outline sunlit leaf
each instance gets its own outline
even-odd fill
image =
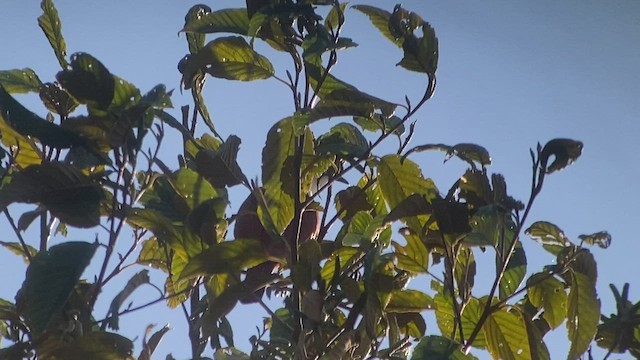
[[[335,29],[343,24],[344,20],[345,10],[348,4],[348,3],[345,2],[337,4],[331,4],[333,5],[331,9],[327,15],[324,22],[324,26],[328,29]]]
[[[367,15],[372,23],[383,35],[397,46],[400,47],[402,46],[402,38],[396,38],[391,32],[389,27],[389,23],[391,18],[391,14],[387,11],[373,6],[365,5],[355,5],[351,7]]]
[[[430,359],[443,360],[477,360],[475,356],[463,353],[461,344],[443,336],[430,335],[422,338],[413,350],[411,359],[414,360]]]
[[[147,266],[162,270],[166,272],[168,269],[168,262],[167,258],[166,253],[160,246],[158,239],[154,238],[150,238],[150,239],[143,241],[141,250],[138,256],[137,263]]]
[[[223,199],[226,195],[223,190],[217,190],[212,185],[196,172],[188,168],[182,168],[170,176],[169,180],[178,195],[182,197],[191,210],[195,209],[199,204],[207,200],[222,197]]]
[[[34,247],[25,244],[25,246],[17,242],[8,242],[0,241],[0,245],[4,247],[13,253],[17,255],[22,257],[25,263],[29,264],[29,257],[33,257],[39,252]]]
[[[184,224],[180,223],[175,223],[159,212],[152,209],[134,209],[127,219],[129,224],[143,228],[152,231],[158,239],[171,247],[175,251],[177,256],[186,259],[201,253],[206,244]],[[151,259],[154,265],[155,260]]]
[[[202,4],[196,4],[190,8],[185,17],[185,28],[189,24],[198,22],[209,14],[211,14],[212,10],[209,6]],[[205,35],[203,33],[195,32],[191,32],[186,33],[187,42],[189,47],[189,52],[192,54],[196,54],[203,48],[205,39]]]
[[[0,208],[3,208],[14,202],[39,203],[46,207],[53,215],[69,225],[79,227],[92,227],[99,224],[99,207],[104,195],[103,191],[100,185],[73,166],[60,163],[46,163],[41,165],[33,165],[13,175],[11,182],[0,190]]]
[[[557,138],[546,143],[540,154],[540,164],[544,171],[549,174],[563,169],[573,163],[582,154],[583,144],[582,142],[570,139]],[[551,156],[554,156],[554,161],[548,166],[548,162]]]
[[[601,231],[592,234],[584,235],[579,235],[578,238],[583,242],[589,245],[596,245],[604,250],[610,246],[612,239],[610,234],[606,231]]]
[[[510,312],[505,309],[501,309],[492,313],[487,319],[483,326],[483,330],[487,344],[487,349],[492,356],[497,359],[512,359],[533,360],[529,345],[525,323],[523,318],[517,312]]]
[[[80,102],[105,110],[111,103],[114,97],[115,83],[114,78],[106,67],[102,63],[92,56],[86,53],[74,53],[71,57],[70,69],[65,69],[57,74],[56,77],[60,84],[76,99]]]
[[[341,269],[347,268],[362,259],[363,253],[361,249],[352,247],[341,247],[332,253],[331,257],[326,261],[321,270],[321,276],[327,283],[331,283],[331,280],[336,276],[335,272],[336,268]]]
[[[246,41],[241,37],[222,37],[214,40],[205,45],[200,51],[191,58],[184,73],[191,73],[199,69],[203,69],[212,76],[225,79],[247,81],[270,78],[275,73],[272,65],[268,59],[254,51]]]
[[[58,148],[68,148],[75,145],[79,145],[84,143],[83,139],[74,133],[67,130],[40,117],[27,109],[18,102],[0,85],[0,116],[5,124],[10,126],[18,133],[25,136],[32,136],[38,139],[42,144]],[[12,139],[8,139],[5,141],[12,141]]]
[[[421,311],[429,310],[434,308],[434,300],[429,295],[417,290],[407,289],[409,290],[396,290],[391,293],[391,298],[389,303],[385,309],[387,312],[394,313],[423,312]]]
[[[389,316],[395,318],[401,333],[405,334],[414,338],[418,338],[424,336],[427,327],[423,316],[418,313],[397,313],[393,314],[389,314]]]
[[[505,242],[502,251],[505,251],[509,249],[513,241],[517,241],[517,243],[506,267],[502,278],[499,284],[499,298],[503,299],[511,295],[517,291],[522,283],[526,274],[527,268],[527,261],[526,254],[519,239],[515,239],[511,238],[512,234],[509,230],[505,236]],[[497,265],[501,268],[504,262],[505,253],[502,257],[497,256]]]
[[[538,273],[532,275],[527,281],[528,288],[527,291],[528,298],[532,305],[539,309],[544,309],[543,316],[551,328],[555,329],[565,320],[567,313],[567,295],[563,283],[555,278],[542,273]]]
[[[367,139],[365,138],[355,126],[345,123],[340,123],[330,129],[329,131],[318,138],[318,142],[316,150],[319,154],[328,155],[336,155],[343,156],[349,159],[358,159],[362,157],[367,153],[369,146]]]
[[[0,131],[2,144],[10,148],[11,148],[16,164],[22,168],[26,168],[30,165],[39,164],[42,162],[42,155],[34,140],[30,139],[13,129],[10,124],[6,122],[2,116],[0,116]]]
[[[571,276],[572,283],[570,288],[568,300],[567,325],[568,335],[571,344],[567,359],[578,359],[588,349],[596,334],[598,324],[600,316],[600,308],[601,304],[596,292],[595,285],[595,281],[580,272],[572,271]]]
[[[394,134],[400,136],[405,132],[405,127],[402,119],[394,115],[389,117],[385,117],[380,114],[373,114],[373,116],[367,117],[354,117],[354,121],[365,130],[374,132],[381,131],[385,133],[393,131]]]
[[[532,224],[525,232],[525,234],[542,244],[545,249],[555,255],[557,255],[562,249],[571,245],[571,243],[560,228],[551,223],[543,221],[539,221]]]
[[[402,270],[417,274],[418,273],[427,273],[429,266],[429,250],[421,239],[417,235],[411,234],[403,234],[407,243],[406,246],[402,246],[393,244],[396,251],[397,263],[397,267]]]
[[[140,90],[136,86],[129,82],[123,79],[113,75],[114,81],[114,88],[113,97],[110,105],[110,109],[116,109],[123,110],[131,107],[135,105],[140,101],[141,97]]]
[[[75,359],[116,360],[131,360],[136,359],[131,356],[133,351],[133,342],[123,336],[113,333],[97,331],[88,333],[71,343],[63,345],[52,352],[52,356],[56,358]]]
[[[241,35],[247,35],[249,28],[249,20],[246,9],[240,8],[235,8],[231,9],[224,9],[208,12],[204,12],[199,16],[190,18],[181,31],[188,32],[192,32],[204,34],[222,32],[233,33]]]
[[[452,334],[456,326],[455,317],[455,312],[452,303],[451,297],[443,294],[439,292],[434,298],[435,308],[435,313],[438,326],[442,334]],[[484,309],[483,303],[479,299],[471,298],[464,308],[461,319],[464,335],[471,334],[479,321],[481,314]],[[472,346],[479,348],[484,348],[487,346],[484,332],[479,332]]]
[[[36,74],[31,68],[22,68],[24,69],[19,69],[0,71],[0,83],[8,93],[19,93],[38,92],[42,83]]]
[[[62,34],[61,28],[62,28],[58,13],[52,0],[42,0],[41,5],[41,9],[43,10],[43,14],[38,19],[38,24],[45,34],[52,48],[61,67],[65,69],[68,65],[66,58],[66,44]]]
[[[149,271],[145,269],[137,273],[129,279],[123,290],[120,291],[113,299],[109,308],[109,315],[105,325],[114,330],[119,330],[119,309],[130,295],[138,288],[142,285],[150,283]]]
[[[181,277],[184,279],[192,277],[196,275],[209,275],[239,271],[259,264],[269,259],[268,255],[260,242],[254,239],[237,239],[239,240],[225,241],[218,244],[214,244],[206,250],[189,261],[182,273]]]
[[[91,259],[97,247],[97,244],[82,242],[67,242],[50,247],[48,251],[39,252],[33,259],[27,270],[25,280],[19,293],[18,302],[23,303],[22,314],[33,331],[39,333],[45,330],[53,318],[58,315]]]

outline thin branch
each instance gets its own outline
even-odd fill
[[[29,261],[30,264],[32,260],[32,257],[27,244],[26,243],[15,223],[7,208],[6,207],[3,211],[9,222],[9,223],[17,237],[25,254],[25,255]]]

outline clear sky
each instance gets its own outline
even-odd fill
[[[614,1],[498,1],[480,2],[407,0],[402,6],[419,13],[434,26],[441,46],[436,96],[417,114],[418,125],[413,144],[474,142],[485,146],[494,158],[490,171],[505,174],[511,194],[524,201],[528,198],[530,175],[529,148],[557,137],[569,137],[585,142],[582,158],[568,169],[549,177],[529,219],[554,221],[573,240],[580,234],[609,230],[614,242],[608,250],[593,249],[599,266],[598,292],[606,314],[615,311],[608,284],[630,282],[632,299],[640,300],[640,247],[637,236],[640,166],[640,2],[628,0]],[[191,103],[187,96],[180,96],[177,62],[187,51],[185,38],[177,34],[193,1],[145,0],[130,1],[56,0],[69,53],[85,51],[100,59],[113,73],[137,85],[144,93],[160,82],[175,90],[176,117],[180,106]],[[243,140],[239,161],[249,179],[259,175],[260,153],[268,128],[276,121],[292,113],[289,91],[275,81],[243,83],[209,79],[205,92],[206,100],[221,135],[238,134]],[[350,10],[345,34],[361,45],[342,54],[335,74],[368,92],[391,101],[402,102],[405,94],[416,99],[422,90],[423,77],[392,66],[401,59],[401,53],[374,29],[363,14]],[[53,81],[59,66],[36,20],[41,12],[38,1],[3,0],[0,6],[0,70],[28,67],[34,69],[42,81]],[[161,304],[123,320],[125,337],[141,336],[147,323],[171,323],[173,329],[157,352],[158,359],[171,352],[179,359],[189,357],[184,320],[178,310],[168,315]],[[446,189],[464,170],[463,164],[452,161],[442,165],[442,154],[419,154],[414,158],[439,187]],[[0,298],[12,299],[23,279],[24,264],[4,249],[0,249],[0,262],[5,270],[0,273]],[[245,349],[263,314],[254,309],[236,311],[231,319],[237,333],[236,345]],[[526,236],[523,240],[529,259],[529,271],[536,271],[553,260]],[[566,341],[556,335],[549,343],[552,358],[566,354]],[[208,1],[213,9],[243,6],[244,1]],[[165,143],[166,163],[176,166],[174,143]],[[44,107],[30,97],[20,97],[33,111],[45,115]],[[0,240],[17,241],[2,218]],[[395,1],[354,1],[392,10]],[[94,232],[75,233],[73,240],[93,241]],[[273,57],[278,74],[284,78],[283,56]],[[479,261],[490,267],[494,256],[487,255]],[[101,306],[107,307],[112,295],[108,295]],[[267,48],[257,49],[271,58]],[[437,332],[434,324],[427,332]]]

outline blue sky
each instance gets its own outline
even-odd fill
[[[583,156],[572,166],[548,178],[529,220],[548,220],[558,224],[572,240],[580,234],[608,230],[613,236],[613,245],[607,250],[593,249],[599,266],[598,290],[606,314],[614,311],[608,284],[630,282],[632,299],[640,300],[637,225],[640,220],[637,205],[640,200],[639,171],[640,138],[640,1],[600,2],[596,1],[432,2],[408,0],[402,6],[416,12],[433,25],[441,45],[436,96],[416,116],[418,123],[414,144],[475,142],[488,148],[494,161],[489,171],[505,174],[512,195],[526,201],[530,185],[529,148],[557,137],[570,137],[585,142]],[[187,51],[184,36],[178,36],[187,10],[195,1],[57,1],[69,54],[82,50],[98,58],[115,74],[137,85],[144,92],[161,82],[174,89],[175,114],[190,100],[178,92],[180,77],[175,65]],[[221,135],[236,134],[243,139],[239,160],[249,179],[259,175],[260,153],[269,126],[293,111],[288,90],[275,81],[243,83],[209,79],[204,95]],[[417,99],[421,94],[423,77],[395,67],[402,54],[373,28],[363,14],[350,10],[344,36],[352,37],[361,46],[342,53],[335,74],[375,96],[402,103],[405,94]],[[59,66],[36,20],[41,12],[38,1],[5,1],[0,7],[0,70],[31,67],[43,81],[52,81]],[[171,352],[179,359],[188,357],[183,319],[177,311],[164,320],[165,309],[160,305],[132,316],[123,331],[127,337],[141,336],[147,323],[170,323],[175,330],[166,337],[158,356]],[[452,161],[442,165],[442,154],[418,154],[414,158],[441,189],[446,189],[464,170],[463,164]],[[12,299],[22,280],[24,265],[7,251],[0,248],[0,262],[13,271],[0,273],[0,297]],[[243,349],[263,314],[252,308],[235,312],[231,320],[238,330],[235,343]],[[530,272],[552,261],[533,241],[522,238],[529,257]],[[287,59],[262,47],[257,49],[274,60],[277,73],[283,78]],[[180,142],[166,143],[165,154],[171,167],[177,166],[175,147]],[[566,354],[566,345],[556,337],[550,340],[551,355]],[[213,8],[240,7],[244,1],[214,1],[206,3]],[[30,97],[20,97],[33,111],[45,115],[44,108]],[[396,2],[353,0],[391,10]],[[0,240],[16,241],[2,218]],[[94,231],[73,234],[75,240],[93,241]],[[491,266],[492,254],[479,261]]]

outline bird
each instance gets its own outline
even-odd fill
[[[288,256],[288,249],[295,246],[296,234],[296,227],[293,222],[288,225],[282,234],[282,238],[288,242],[288,246],[280,239],[272,237],[265,229],[258,216],[257,211],[258,202],[254,193],[250,193],[240,207],[236,215],[234,230],[235,239],[258,239],[269,255],[278,258],[284,258]],[[259,288],[255,291],[240,298],[240,302],[244,304],[259,302],[263,295],[266,287],[272,277],[272,273],[279,267],[279,263],[272,261],[266,261],[248,269],[245,274],[244,282],[248,289]],[[299,235],[299,244],[312,239],[317,239],[321,226],[320,213],[315,209],[306,209],[302,215]]]

